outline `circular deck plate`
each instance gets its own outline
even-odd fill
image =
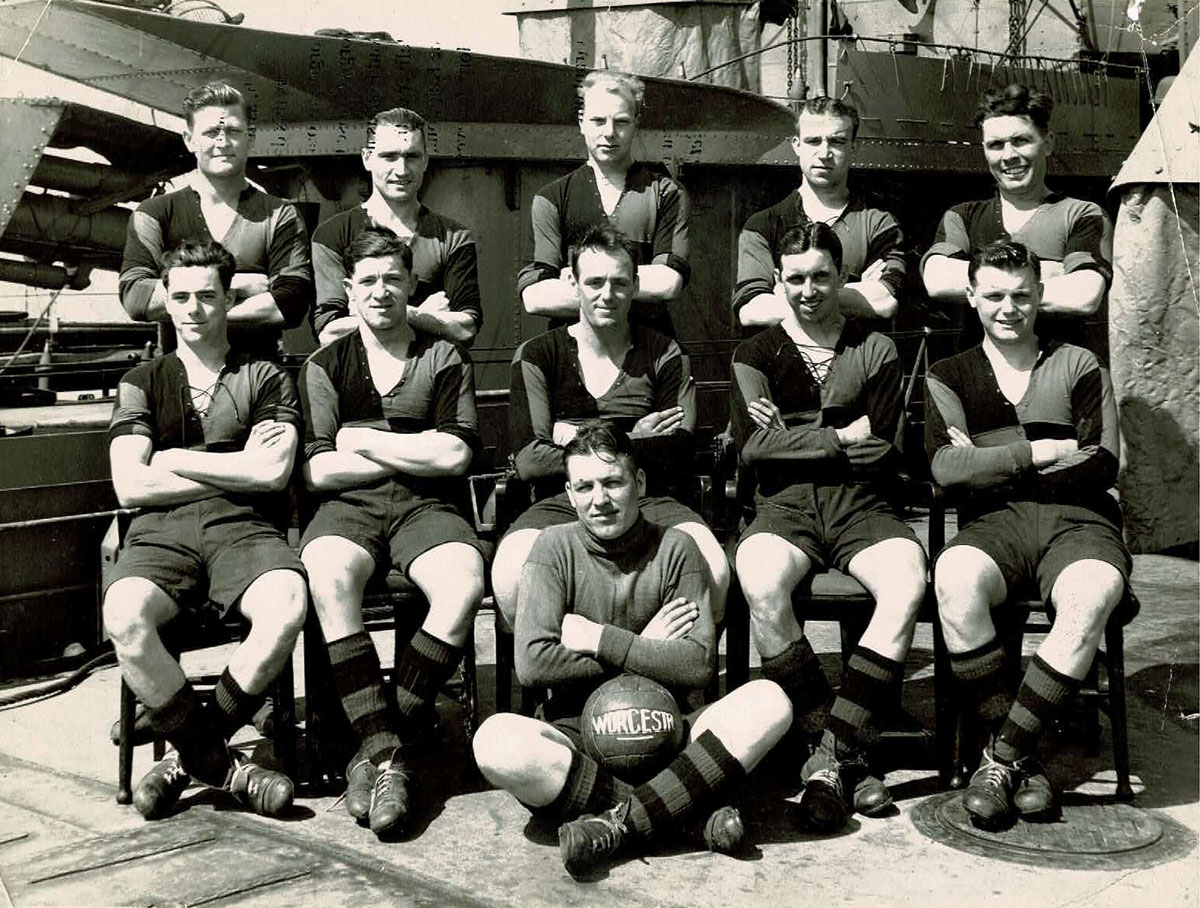
[[[962,805],[962,792],[954,791],[931,796],[915,808],[911,817],[919,831],[942,844],[972,854],[1012,862],[1069,869],[1141,869],[1186,855],[1192,847],[1192,834],[1172,820],[1131,805],[1093,798],[1064,798],[1061,820],[1045,823],[1016,822],[1011,828],[991,832],[974,826]]]

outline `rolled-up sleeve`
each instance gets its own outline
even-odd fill
[[[156,215],[144,207],[140,207],[131,214],[127,223],[126,239],[119,279],[119,295],[122,306],[132,320],[147,321],[149,303],[160,281],[159,264],[164,253],[164,236],[163,225]]]
[[[336,437],[341,424],[338,392],[331,378],[322,365],[310,359],[301,367],[299,384],[302,409],[305,428],[304,437],[304,458],[310,459],[317,454],[336,450]]]

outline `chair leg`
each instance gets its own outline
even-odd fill
[[[957,771],[957,721],[960,710],[957,698],[947,650],[940,622],[935,620],[933,624],[935,708],[935,736],[940,788],[953,788]]]
[[[1112,732],[1114,758],[1117,776],[1116,799],[1120,801],[1130,801],[1135,797],[1130,778],[1123,638],[1123,625],[1111,620],[1106,628],[1106,666],[1109,690],[1109,715]]]
[[[119,754],[117,803],[129,805],[132,801],[132,764],[134,744],[134,728],[136,704],[136,696],[122,678],[120,692],[119,723],[119,739],[118,746]]]
[[[749,682],[750,637],[750,622],[749,611],[739,585],[735,582],[731,584],[726,610],[726,694]]]
[[[539,702],[538,692],[533,688],[521,685],[521,700],[519,710],[520,714],[527,717],[533,717],[537,709]]]
[[[276,757],[284,773],[295,781],[297,773],[297,745],[295,703],[294,669],[293,658],[289,656],[279,675],[273,683],[274,748]]]
[[[305,715],[305,742],[308,767],[307,782],[310,789],[315,792],[319,789],[324,778],[326,758],[323,726],[327,713],[327,692],[332,678],[327,647],[314,609],[310,607],[306,621],[303,638],[304,658]]]
[[[496,655],[495,678],[495,709],[496,713],[510,712],[512,708],[511,684],[514,667],[514,636],[504,626],[501,614],[498,607],[495,614],[495,639]]]
[[[467,741],[470,742],[478,725],[479,718],[476,656],[473,637],[465,645],[462,658],[462,694],[461,699],[464,710],[463,723]]]
[[[1086,703],[1084,715],[1086,751],[1088,757],[1098,757],[1100,750],[1100,743],[1101,733],[1099,717],[1103,702],[1099,684],[1099,670],[1100,654],[1096,655],[1083,683],[1087,689],[1096,691],[1095,703]]]

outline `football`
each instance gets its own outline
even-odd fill
[[[683,719],[677,703],[669,691],[659,683],[641,676],[626,674],[609,680],[597,688],[586,701],[581,718],[581,732],[584,752],[620,778],[633,783],[645,781],[669,763],[680,751],[684,736]]]

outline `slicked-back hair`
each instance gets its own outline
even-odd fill
[[[835,231],[828,225],[823,222],[809,222],[791,228],[780,238],[775,258],[776,266],[781,266],[782,256],[802,253],[812,249],[827,251],[840,275],[842,267],[843,253],[842,245]]]
[[[1054,100],[1048,93],[1032,89],[1022,83],[1013,83],[1001,89],[986,92],[978,106],[974,123],[980,128],[986,119],[1002,116],[1026,116],[1043,134],[1049,130]]]
[[[389,126],[401,130],[420,133],[423,150],[428,154],[428,144],[427,123],[421,115],[410,109],[402,107],[396,107],[377,113],[368,124],[367,148],[373,148],[375,141],[375,134],[380,126]]]
[[[836,98],[825,96],[818,96],[804,101],[802,106],[797,116],[797,134],[799,134],[799,116],[804,114],[843,118],[848,119],[852,125],[852,140],[856,138],[860,120],[859,113],[855,107]]]
[[[236,258],[223,246],[214,240],[202,241],[185,240],[165,254],[161,260],[160,276],[164,284],[169,287],[169,273],[172,268],[193,267],[216,267],[223,290],[228,292],[237,269]]]
[[[1040,282],[1040,259],[1036,254],[1022,243],[1010,240],[997,240],[975,251],[968,265],[968,278],[970,286],[974,289],[976,282],[976,274],[982,267],[991,267],[1011,273],[1027,269],[1031,271],[1035,281]]]
[[[184,117],[189,128],[193,125],[195,112],[205,107],[240,107],[244,115],[249,119],[249,111],[243,94],[236,88],[223,81],[215,81],[191,90],[185,98],[183,105]]]
[[[407,272],[411,275],[413,267],[413,258],[410,246],[390,231],[370,225],[360,232],[353,240],[345,252],[343,262],[348,275],[352,275],[356,264],[368,258],[399,258]]]
[[[640,121],[645,106],[645,83],[635,75],[617,71],[603,70],[595,70],[588,73],[579,84],[577,92],[581,117],[586,93],[596,86],[607,92],[620,96],[633,106],[635,121]]]
[[[571,271],[577,280],[579,276],[578,264],[581,254],[585,251],[600,251],[615,257],[621,255],[626,256],[630,262],[633,274],[636,278],[637,264],[636,252],[632,243],[624,233],[605,220],[596,222],[579,234],[569,249],[568,256]]]
[[[631,440],[628,435],[612,421],[603,419],[593,419],[585,422],[579,426],[576,435],[565,447],[563,453],[564,470],[570,457],[595,455],[608,462],[614,462],[620,459],[625,459],[631,471],[636,473],[637,465]]]

